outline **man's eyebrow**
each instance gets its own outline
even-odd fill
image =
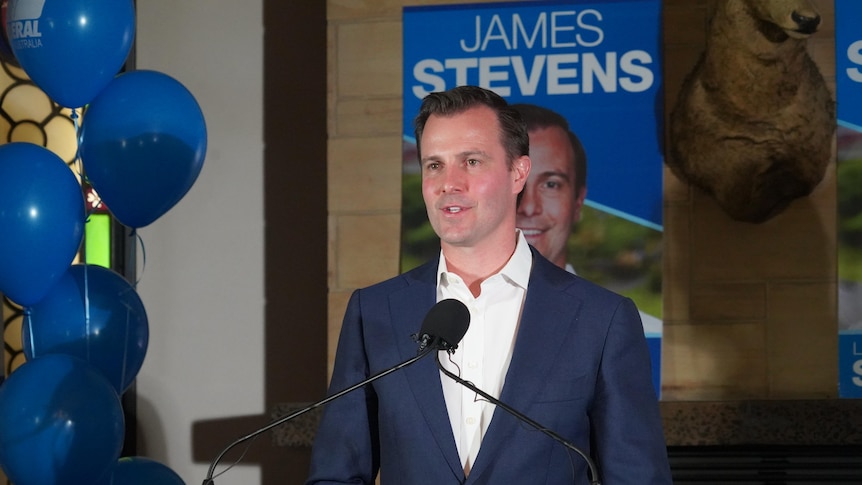
[[[467,150],[459,153],[459,155],[463,158],[474,156],[478,155],[484,158],[488,158],[489,156],[486,151],[481,150],[478,149],[474,150]]]
[[[477,149],[475,150],[467,150],[457,153],[457,155],[460,159],[467,158],[473,156],[480,156],[483,158],[487,158],[489,157],[488,153],[482,150]],[[421,162],[430,161],[438,161],[444,158],[438,155],[432,154],[424,157],[420,160]]]
[[[569,176],[566,172],[553,170],[549,170],[538,173],[539,176],[545,178],[556,176],[564,179],[568,181],[571,180]]]

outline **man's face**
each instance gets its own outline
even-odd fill
[[[585,187],[576,195],[576,177],[574,163],[574,152],[566,132],[558,127],[548,127],[530,131],[530,157],[532,161],[532,168],[517,213],[517,227],[521,229],[529,243],[535,247],[541,254],[560,267],[566,267],[566,244],[572,227],[580,218],[580,214],[586,193]]]
[[[421,140],[422,158],[421,163],[423,196],[431,225],[440,238],[444,251],[449,247],[478,248],[489,251],[498,251],[498,247],[510,247],[514,231],[515,213],[515,201],[525,182],[530,168],[530,159],[526,155],[515,160],[512,171],[508,166],[506,153],[500,139],[500,128],[495,112],[488,107],[480,106],[452,116],[431,115],[426,123]]]

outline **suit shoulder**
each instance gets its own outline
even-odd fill
[[[438,264],[436,259],[428,262],[406,272],[363,288],[356,291],[368,294],[375,294],[382,293],[387,294],[395,292],[418,283],[427,283],[436,284],[436,276],[435,274]]]
[[[605,302],[620,300],[626,297],[581,276],[572,273],[555,265],[537,253],[533,256],[537,274],[548,279],[552,285],[556,285],[561,288],[566,292],[582,296],[589,295],[590,299],[599,299]]]

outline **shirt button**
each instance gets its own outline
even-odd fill
[[[466,420],[466,424],[469,425],[474,425],[476,420],[472,417],[468,417]]]
[[[477,361],[469,361],[468,363],[468,367],[474,369],[478,367],[479,365]]]

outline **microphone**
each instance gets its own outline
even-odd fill
[[[454,299],[445,299],[436,304],[427,314],[419,333],[412,336],[419,344],[419,353],[430,345],[438,349],[453,353],[466,333],[469,324],[470,316],[468,308],[461,301]]]
[[[592,459],[584,452],[558,434],[536,422],[527,416],[475,386],[472,382],[465,380],[443,367],[437,353],[436,358],[438,367],[445,375],[462,385],[471,391],[481,396],[496,406],[501,408],[521,421],[526,423],[545,434],[564,446],[580,455],[586,462],[589,468],[591,485],[601,485],[596,465]]]
[[[464,304],[457,300],[447,299],[439,302],[429,311],[424,320],[419,334],[412,336],[420,345],[417,355],[401,363],[380,372],[360,382],[338,392],[326,398],[278,419],[234,441],[224,448],[211,464],[202,485],[214,485],[214,471],[219,462],[226,453],[236,446],[334,400],[375,381],[380,378],[414,363],[436,350],[446,350],[452,353],[465,334],[469,325],[469,311]]]

